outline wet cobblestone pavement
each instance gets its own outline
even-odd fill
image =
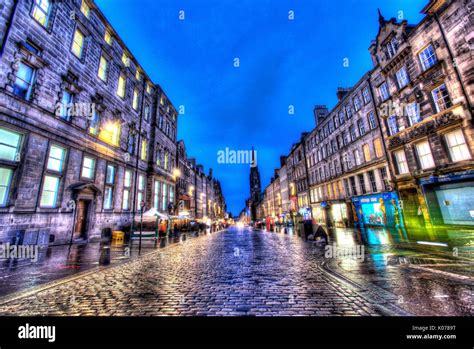
[[[472,286],[468,264],[427,252],[416,252],[389,244],[367,244],[364,262],[346,258],[324,259],[324,247],[316,242],[309,242],[290,233],[274,233],[248,229],[240,230],[233,228],[223,232],[208,234],[191,239],[179,237],[174,244],[162,249],[150,250],[143,257],[127,262],[112,262],[109,267],[70,277],[23,294],[14,294],[0,302],[0,315],[113,315],[117,316],[138,315],[251,315],[278,316],[339,315],[346,316],[369,315],[473,315]],[[348,246],[358,242],[358,233],[347,230],[338,230],[331,234],[330,242]],[[435,271],[444,267],[445,274]],[[461,269],[464,273],[456,273],[456,268]]]

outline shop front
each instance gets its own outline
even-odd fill
[[[474,171],[467,171],[441,176],[434,176],[420,181],[420,185],[424,194],[427,207],[432,225],[440,227],[460,227],[470,229],[474,229]]]
[[[403,227],[403,221],[402,216],[400,213],[400,205],[397,193],[395,192],[385,192],[385,193],[360,196],[352,198],[352,202],[354,206],[357,216],[357,221],[355,225],[360,227],[367,226],[394,227]]]
[[[322,203],[312,204],[312,216],[315,223],[322,225],[326,225],[325,207],[326,203],[324,202],[320,202]]]
[[[330,205],[330,209],[332,224],[332,226],[336,227],[343,228],[348,226],[348,221],[347,206],[345,202],[332,202]]]

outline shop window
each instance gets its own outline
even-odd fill
[[[471,156],[462,131],[463,130],[459,129],[452,132],[447,133],[445,136],[447,147],[449,151],[450,157],[453,162],[461,161],[471,159]]]

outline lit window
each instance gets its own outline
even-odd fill
[[[40,204],[41,207],[56,207],[60,179],[57,177],[48,175],[44,177],[43,187],[41,195]]]
[[[112,45],[112,36],[109,30],[106,30],[104,35],[104,39],[107,44]]]
[[[137,209],[140,210],[142,209],[142,202],[144,202],[144,196],[145,180],[143,175],[141,173],[138,177],[137,199]]]
[[[149,82],[147,82],[146,86],[146,90],[148,94],[151,94],[152,92],[152,84]],[[162,102],[160,99],[160,103]]]
[[[73,53],[76,57],[81,58],[83,53],[84,40],[84,36],[82,32],[80,30],[76,29],[74,34],[72,47],[71,49]]]
[[[2,207],[6,206],[10,189],[12,177],[13,175],[13,170],[8,168],[5,168],[1,167],[0,170],[0,207]]]
[[[167,169],[168,169],[169,161],[168,163],[169,157],[169,156],[167,152],[164,155],[164,168]]]
[[[129,67],[130,65],[130,59],[126,53],[123,53],[122,57],[122,61],[125,66]]]
[[[420,165],[422,169],[426,169],[434,167],[435,165],[431,151],[429,144],[426,140],[415,145],[420,164]]]
[[[58,172],[62,172],[63,170],[64,162],[66,154],[66,150],[63,148],[55,145],[51,145],[47,165],[47,169],[50,170]]]
[[[13,89],[14,94],[26,100],[29,100],[31,96],[35,74],[35,70],[31,67],[27,65],[20,61],[18,69],[16,73],[14,85],[14,91]]]
[[[148,105],[146,105],[144,109],[144,117],[145,121],[149,122],[150,120],[150,113],[151,115],[150,106]]]
[[[119,76],[119,77],[117,89],[117,95],[122,98],[126,97],[125,96],[125,93],[126,81],[124,76],[122,75]]]
[[[419,57],[422,67],[424,71],[428,69],[437,63],[437,58],[434,51],[433,47],[431,44],[424,49],[424,50],[419,53]]]
[[[107,80],[107,73],[108,63],[107,59],[103,56],[101,56],[99,64],[98,72],[98,76],[102,81],[106,82]]]
[[[48,25],[52,5],[50,0],[35,0],[34,2],[32,14],[33,18],[44,27],[47,27]]]
[[[404,174],[408,173],[408,165],[405,154],[404,150],[397,150],[399,151],[395,151],[394,154],[397,166],[398,174]]]
[[[159,210],[159,194],[160,182],[156,180],[154,182],[154,190],[153,205],[155,209]]]
[[[421,121],[421,120],[418,103],[414,102],[410,103],[406,106],[406,111],[410,126],[412,126]]]
[[[387,118],[387,123],[390,135],[392,136],[399,132],[398,124],[397,119],[395,115],[393,115]]]
[[[458,129],[458,130],[448,133],[445,136],[446,141],[450,156],[452,161],[454,162],[471,159],[471,156],[463,134],[462,130]]]
[[[99,135],[99,139],[100,139],[109,144],[114,146],[118,146],[119,145],[120,137],[120,133],[121,129],[120,124],[118,121],[107,121],[100,129]]]
[[[135,88],[133,92],[133,95],[132,106],[134,110],[138,110],[139,97],[139,93],[137,88]]]
[[[71,119],[72,112],[73,108],[73,96],[69,91],[65,90],[63,90],[62,97],[61,96],[60,116],[63,120],[70,121]]]
[[[379,87],[378,89],[380,98],[383,101],[387,100],[390,96],[387,83],[385,82],[383,82]]]
[[[165,211],[167,210],[167,185],[166,183],[162,183],[162,210]]]
[[[89,18],[90,12],[90,8],[86,1],[82,0],[81,7],[80,9],[83,14],[87,17]]]
[[[141,143],[140,155],[140,159],[144,161],[148,160],[147,159],[147,146],[148,148],[147,140],[143,139]]]
[[[368,144],[364,144],[363,147],[364,158],[366,162],[370,161],[371,160],[370,149]]]
[[[0,159],[4,160],[13,161],[19,161],[19,154],[21,143],[21,139],[22,139],[21,135],[15,132],[10,131],[0,127]]]
[[[437,112],[440,112],[449,108],[452,106],[448,91],[445,85],[446,84],[443,84],[432,90],[432,94],[433,100],[435,104]]]
[[[353,154],[354,154],[355,163],[357,166],[361,164],[361,160],[360,155],[358,150],[356,150],[358,149],[354,150]]]
[[[98,112],[94,110],[90,120],[89,123],[89,133],[93,135],[97,135],[99,133],[100,117],[99,113]]]
[[[113,207],[113,192],[115,181],[115,174],[116,170],[115,166],[111,165],[107,165],[106,174],[105,186],[104,197],[104,201],[103,205],[104,209],[112,209]]]
[[[163,106],[165,102],[164,103],[164,98],[163,94],[160,98],[160,105],[162,105]]]
[[[139,69],[136,70],[136,76],[135,74],[136,80],[141,80],[141,74]]]
[[[373,142],[374,146],[375,154],[377,158],[379,158],[383,156],[383,150],[382,143],[380,138],[376,138]]]
[[[400,89],[406,86],[410,81],[408,74],[406,70],[406,68],[405,66],[396,72],[396,77],[398,85]]]
[[[95,165],[95,161],[97,161],[93,158],[88,156],[84,156],[83,161],[81,176],[83,178],[89,179],[93,179],[94,177]]]
[[[131,178],[132,174],[130,170],[126,170],[125,172],[124,179],[124,183],[123,198],[122,207],[125,211],[130,209],[130,204]]]

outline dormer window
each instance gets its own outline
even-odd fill
[[[396,38],[394,36],[385,46],[385,52],[387,56],[387,58],[391,59],[392,58],[396,55],[398,48],[398,42]]]

